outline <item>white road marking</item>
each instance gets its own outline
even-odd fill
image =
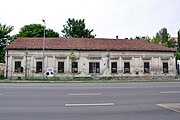
[[[65,104],[66,107],[71,107],[84,106],[113,106],[115,104],[113,103],[98,103],[94,104]]]
[[[102,95],[102,93],[83,93],[71,94],[71,93],[67,95],[74,96],[91,96]]]
[[[159,92],[162,93],[180,93],[180,91],[162,91],[164,92]]]

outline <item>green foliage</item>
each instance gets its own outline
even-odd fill
[[[70,18],[66,21],[68,22],[64,25],[63,26],[63,31],[62,29],[63,37],[68,38],[72,38],[70,37],[75,38],[80,38],[84,37],[85,38],[95,38],[96,35],[92,35],[91,33],[93,32],[93,28],[92,30],[86,28],[85,22],[84,18],[82,21],[81,19],[77,20],[73,19],[75,18],[71,19]]]
[[[153,38],[153,42],[154,44],[158,44],[160,40],[159,38]]]
[[[151,42],[151,38],[148,36],[147,35],[145,39],[147,42]]]
[[[51,29],[47,29],[45,30],[46,36],[47,37],[59,37],[59,33],[56,32]]]
[[[168,31],[167,33],[167,28],[163,27],[165,28],[163,28],[158,32],[156,34],[156,38],[158,38],[162,40],[162,44],[166,43],[167,41],[168,43],[168,38],[170,37]]]
[[[0,79],[4,79],[4,75],[0,75]]]
[[[163,45],[164,46],[174,48],[176,46],[176,42],[172,37],[170,40],[170,36],[168,32],[167,33],[167,28],[163,28],[158,32],[156,33],[156,37],[153,38],[153,43],[155,44],[159,44],[159,43]]]
[[[179,60],[180,60],[180,52],[177,52],[176,55],[176,59]]]
[[[4,62],[4,58],[5,52],[4,48],[11,42],[11,38],[9,34],[10,34],[11,31],[13,31],[13,26],[2,25],[0,22],[0,62]]]
[[[180,49],[180,29],[178,32],[178,46]]]
[[[31,25],[26,25],[20,29],[19,34],[18,34],[14,37],[42,37],[44,36],[44,32],[45,26],[43,26],[40,24],[29,24]],[[46,29],[45,32],[45,36],[48,37],[59,37],[59,33],[58,33],[51,29]]]
[[[164,45],[171,48],[174,48],[176,45],[176,40],[175,42],[174,38],[170,39],[167,43],[167,45]]]
[[[150,40],[152,39],[148,36],[144,37],[140,36],[136,36],[135,38],[130,37],[132,38],[129,39],[134,40],[146,40],[148,42],[152,41]]]
[[[74,50],[69,51],[71,52],[69,58],[70,56],[70,58],[72,62],[76,62],[77,59],[75,54]]]

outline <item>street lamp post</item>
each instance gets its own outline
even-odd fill
[[[44,70],[45,62],[45,57],[44,53],[45,45],[45,31],[46,25],[45,20],[42,20],[44,24],[44,29],[43,42],[43,59],[42,63],[43,61],[42,66],[42,77],[44,80],[44,74],[45,70],[44,72],[45,68]]]

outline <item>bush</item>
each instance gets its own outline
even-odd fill
[[[176,59],[179,60],[180,60],[180,52],[177,52],[176,55]]]
[[[0,79],[4,79],[4,75],[0,75]]]

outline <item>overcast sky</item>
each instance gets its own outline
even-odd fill
[[[0,23],[14,26],[14,30],[11,34],[16,34],[20,31],[18,30],[25,25],[34,23],[43,24],[42,19],[45,19],[47,27],[53,29],[61,35],[61,31],[68,18],[85,19],[86,26],[90,29],[94,29],[93,35],[95,33],[97,38],[115,38],[116,34],[121,38],[131,37],[138,36],[144,36],[148,35],[151,37],[155,35],[161,28],[166,27],[171,36],[177,36],[177,32],[180,28],[180,0],[1,0],[0,4]]]

